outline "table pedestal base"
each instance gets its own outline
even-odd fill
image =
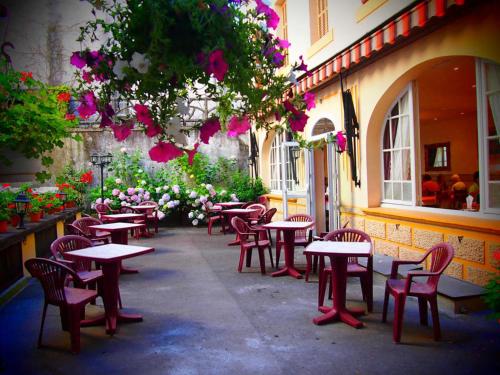
[[[301,273],[296,269],[293,267],[289,267],[285,266],[285,267],[277,271],[272,273],[271,276],[274,277],[286,276],[288,275],[293,277],[297,279],[301,279],[302,277]]]
[[[92,319],[81,320],[80,325],[83,327],[102,325],[106,325],[106,334],[114,334],[116,330],[117,322],[122,323],[126,323],[139,322],[143,321],[142,315],[136,314],[130,314],[118,312],[117,316],[106,320],[105,314]]]
[[[120,274],[135,274],[140,272],[136,269],[129,268],[122,265],[124,264],[120,263]]]
[[[317,325],[321,325],[336,321],[341,321],[355,328],[360,328],[365,325],[354,317],[354,315],[364,315],[364,309],[347,309],[337,310],[334,308],[322,306],[318,309],[325,314],[313,319],[313,323]]]
[[[283,229],[283,244],[285,259],[285,267],[271,274],[272,277],[286,276],[288,275],[293,277],[297,279],[301,279],[302,277],[301,273],[295,268],[294,263],[294,250],[295,234],[295,230],[291,230]]]

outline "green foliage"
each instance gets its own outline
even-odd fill
[[[239,200],[247,202],[256,201],[257,197],[266,193],[267,192],[260,178],[255,179],[255,180],[250,177],[248,173],[244,172],[237,172],[232,176],[230,185],[229,186],[229,190],[234,193],[235,193]]]
[[[492,311],[490,315],[491,318],[496,319],[500,324],[500,271],[500,255],[500,251],[496,251],[495,257],[497,260],[497,273],[493,275],[485,287],[486,291],[483,298],[487,305]]]
[[[136,150],[132,153],[124,152],[118,152],[113,155],[113,160],[108,171],[113,175],[115,179],[117,178],[121,179],[123,183],[129,186],[134,186],[143,180],[148,182],[150,178],[144,167],[142,160],[143,156],[140,150]]]
[[[69,91],[67,87],[51,87],[28,76],[26,72],[20,73],[14,70],[6,63],[5,58],[0,58],[0,149],[5,153],[0,153],[0,163],[7,165],[12,164],[7,154],[9,150],[17,151],[28,158],[40,159],[44,167],[48,167],[53,163],[53,159],[45,154],[57,147],[63,147],[63,138],[76,138],[68,131],[75,124],[65,119],[67,108],[67,103],[58,100],[58,94]],[[38,179],[45,180],[51,176],[45,171],[41,171],[36,174]]]
[[[15,210],[14,210],[8,206],[12,205],[14,200],[16,196],[17,195],[8,188],[3,188],[5,189],[0,188],[0,221],[9,220],[10,216],[15,213]]]

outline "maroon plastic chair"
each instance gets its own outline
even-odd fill
[[[63,330],[69,330],[71,339],[71,351],[77,354],[80,350],[80,326],[81,316],[84,316],[85,305],[95,299],[97,294],[96,291],[90,290],[66,287],[65,284],[68,275],[74,280],[80,282],[78,274],[68,267],[52,260],[40,258],[33,258],[25,261],[25,266],[32,276],[39,280],[44,290],[44,305],[40,329],[38,339],[38,347],[42,347],[42,337],[45,318],[48,304],[54,305],[59,307],[60,311],[61,321]]]
[[[111,236],[110,232],[103,231],[90,228],[90,226],[104,224],[100,220],[92,217],[83,217],[72,222],[71,231],[75,231],[74,227],[78,229],[79,233],[72,233],[75,234],[79,234],[91,240],[93,244],[107,244],[110,242]]]
[[[347,267],[347,277],[359,277],[360,280],[363,299],[367,304],[367,308],[369,312],[373,312],[373,258],[371,255],[368,259],[367,266],[365,267],[359,264],[357,257],[349,257]],[[323,237],[322,241],[353,242],[366,242],[371,243],[371,239],[369,235],[360,230],[349,228],[345,228],[330,232]],[[318,306],[323,306],[327,283],[331,280],[332,267],[325,267],[324,269],[319,271],[319,283]],[[330,285],[329,292],[329,296],[331,296],[332,285]]]
[[[273,217],[277,211],[277,209],[275,208],[271,208],[262,214],[258,221],[256,225],[255,225],[251,227],[259,230],[264,229],[260,226],[266,224],[271,223]],[[270,229],[266,229],[267,233],[267,238],[269,239],[271,247],[273,245],[272,240]]]
[[[207,201],[204,205],[207,216],[208,231],[208,235],[212,235],[212,227],[216,222],[220,222],[221,224],[221,229],[225,235],[225,231],[224,218],[221,212],[222,208],[221,207],[216,205],[210,206],[209,205]],[[219,208],[214,208],[217,206]]]
[[[274,267],[273,263],[272,252],[269,240],[266,238],[259,238],[261,233],[267,234],[266,232],[253,229],[242,219],[238,217],[232,217],[231,224],[239,236],[240,252],[240,256],[238,268],[238,272],[242,272],[243,263],[246,254],[246,266],[250,268],[251,262],[252,249],[257,247],[259,254],[259,261],[262,274],[265,274],[265,262],[264,249],[268,248],[272,266]]]
[[[246,207],[248,209],[254,209],[258,210],[248,215],[248,217],[247,221],[252,225],[254,225],[258,223],[260,217],[266,212],[266,208],[264,205],[257,203],[253,203]]]
[[[407,296],[413,296],[418,298],[419,305],[420,321],[422,325],[428,325],[427,308],[427,302],[429,302],[433,323],[434,340],[438,341],[441,337],[438,308],[437,303],[437,288],[440,276],[453,259],[454,255],[454,249],[449,243],[441,243],[434,246],[426,252],[420,260],[394,260],[392,264],[391,275],[386,284],[382,321],[386,323],[389,295],[393,296],[395,300],[395,307],[393,327],[393,338],[394,342],[400,342],[402,329],[405,302]],[[409,271],[406,279],[398,279],[398,266],[404,264],[419,264],[424,262],[429,255],[431,256],[431,264],[429,270],[421,271]],[[424,282],[414,281],[413,277],[427,276],[427,281]]]
[[[114,210],[110,208],[107,204],[101,203],[97,203],[99,204],[95,204],[95,209],[98,215],[98,218],[104,222],[108,222],[108,220],[102,218],[102,215],[111,214],[117,214],[118,212],[118,210]]]
[[[125,221],[130,222],[136,224],[146,224],[146,214],[137,210],[136,210],[132,207],[126,206],[122,206],[118,211],[119,214],[142,214],[143,216],[131,220],[127,220]],[[139,239],[141,233],[145,234],[146,236],[146,232],[149,236],[149,230],[146,225],[146,228],[135,229],[131,229],[131,234],[135,239]]]
[[[159,222],[158,211],[158,203],[153,201],[144,201],[140,203],[139,202],[139,206],[155,206],[155,208],[146,210],[145,214],[146,216],[146,224],[152,224],[154,228],[155,233],[158,233]]]
[[[312,242],[312,231],[309,229],[295,231],[295,239],[294,246],[301,246],[305,247]],[[281,248],[284,244],[284,242],[281,238],[282,234],[279,229],[276,234],[276,267],[278,267],[281,253]],[[302,222],[313,222],[314,220],[310,215],[302,214],[296,214],[288,217],[285,221]]]
[[[257,199],[257,203],[264,205],[266,208],[267,211],[269,208],[269,199],[265,196],[259,196]]]

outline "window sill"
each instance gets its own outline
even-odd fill
[[[376,208],[364,208],[363,211],[366,215],[381,217],[399,220],[404,220],[419,223],[467,230],[499,235],[500,235],[500,220],[461,216],[462,215],[449,215],[437,213],[424,213],[421,211],[415,211],[408,209],[402,209],[378,207]]]
[[[283,200],[283,197],[281,193],[269,193],[264,195],[269,199],[278,200]],[[297,198],[288,198],[288,201],[292,203],[296,203],[297,202]]]
[[[375,11],[380,7],[385,4],[388,0],[370,0],[364,4],[359,7],[356,13],[356,22],[358,23],[360,22],[371,14]]]
[[[309,59],[333,41],[334,39],[333,29],[331,29],[312,45],[308,50],[305,56]]]

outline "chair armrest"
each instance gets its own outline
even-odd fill
[[[405,293],[409,293],[413,277],[430,276],[438,276],[441,274],[437,272],[421,271],[409,271],[407,275],[407,277],[405,287]]]
[[[390,278],[392,279],[396,279],[397,278],[398,270],[399,265],[408,264],[417,264],[421,263],[421,260],[401,260],[397,259],[392,261],[391,272]]]
[[[55,261],[66,266],[70,268],[74,271],[76,272],[76,266],[75,262],[68,260],[57,258]]]

